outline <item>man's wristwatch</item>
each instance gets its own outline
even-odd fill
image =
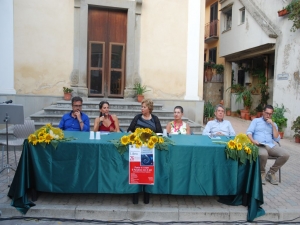
[[[83,123],[82,119],[81,121],[80,119],[79,123]]]

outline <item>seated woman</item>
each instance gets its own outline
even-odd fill
[[[94,125],[94,131],[101,131],[116,132],[120,132],[119,123],[118,119],[116,115],[110,115],[109,112],[109,103],[106,101],[101,101],[99,104],[99,106],[100,116],[95,118]]]
[[[167,133],[172,134],[190,134],[190,126],[186,123],[182,121],[183,112],[183,108],[180,106],[176,106],[174,109],[174,121],[168,123],[166,127]]]
[[[152,131],[156,133],[160,133],[164,132],[162,130],[161,124],[158,118],[158,117],[153,114],[152,115],[153,107],[153,101],[149,99],[146,99],[142,101],[141,106],[142,106],[141,111],[142,113],[135,116],[126,132],[134,132],[136,128],[148,128],[152,130]]]

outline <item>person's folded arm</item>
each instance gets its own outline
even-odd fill
[[[82,131],[84,131],[89,132],[90,130],[90,122],[88,116],[87,118],[83,120],[84,125]]]
[[[229,136],[235,136],[236,134],[230,122],[229,123]]]
[[[134,132],[135,131],[135,127],[137,123],[138,117],[139,119],[140,114],[138,115],[136,115],[131,122],[127,130],[127,132]]]
[[[204,131],[203,129],[202,135],[210,135],[211,131],[211,121],[209,121],[206,125]]]

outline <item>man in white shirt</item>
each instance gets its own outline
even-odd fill
[[[206,125],[204,130],[202,133],[203,135],[216,136],[234,136],[236,135],[234,130],[229,120],[224,120],[225,112],[223,105],[219,104],[215,107],[215,118],[213,121],[209,121]]]

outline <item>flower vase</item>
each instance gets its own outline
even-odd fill
[[[137,95],[137,100],[138,102],[142,102],[144,98],[144,96],[142,95]]]
[[[279,131],[278,132],[282,140],[284,136],[284,132],[282,131],[283,132]]]
[[[211,82],[213,76],[213,72],[211,67],[209,67],[205,70],[205,74],[207,82]]]
[[[295,139],[295,143],[300,143],[300,137],[298,136],[296,136]]]
[[[71,95],[72,97],[71,93],[64,93],[64,100],[71,100]]]

